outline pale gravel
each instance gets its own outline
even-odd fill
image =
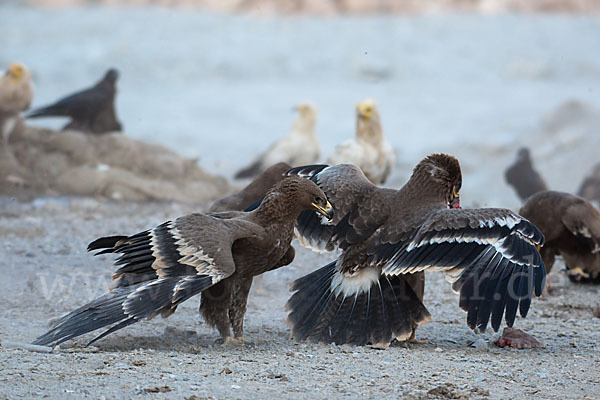
[[[475,336],[465,324],[466,314],[458,308],[458,299],[440,273],[428,274],[426,303],[434,319],[418,330],[418,337],[428,343],[420,345],[395,344],[384,350],[362,347],[296,343],[288,338],[284,306],[289,295],[288,284],[294,279],[328,262],[334,255],[322,255],[297,247],[297,257],[292,265],[266,275],[264,281],[265,295],[251,293],[245,327],[248,344],[238,347],[216,345],[217,334],[200,321],[197,311],[198,299],[188,300],[171,318],[139,323],[108,336],[87,349],[82,346],[92,335],[67,342],[62,348],[46,354],[11,348],[0,348],[0,398],[150,398],[331,398],[383,397],[404,398],[597,398],[600,385],[600,319],[593,317],[593,310],[599,300],[600,288],[592,286],[577,286],[565,280],[561,271],[553,273],[559,293],[554,297],[534,300],[529,316],[515,324],[546,344],[546,348],[531,350],[499,349],[490,344],[497,335],[491,332]],[[129,204],[65,198],[36,200],[32,203],[20,203],[9,198],[0,198],[0,268],[3,278],[0,282],[1,297],[0,332],[2,340],[29,342],[44,331],[49,320],[60,316],[103,292],[109,283],[112,257],[94,257],[84,251],[88,242],[102,235],[137,232],[168,219],[196,210],[188,206],[149,204]]]

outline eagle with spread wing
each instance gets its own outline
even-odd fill
[[[224,343],[243,341],[243,320],[246,310],[246,304],[253,277],[262,273],[288,264],[293,260],[294,252],[290,245],[296,220],[303,210],[313,210],[328,218],[332,217],[333,210],[324,193],[310,180],[295,176],[284,179],[267,192],[260,206],[251,212],[230,212],[210,214],[190,214],[162,224],[152,229],[130,236],[103,237],[89,244],[88,250],[102,250],[97,254],[118,253],[110,291],[102,296],[66,315],[52,324],[50,330],[35,340],[34,344],[55,346],[74,337],[105,327],[110,328],[94,339],[91,343],[117,330],[144,319],[149,319],[159,314],[166,317],[172,314],[180,303],[201,293],[200,311],[209,325],[217,328]]]
[[[287,304],[293,337],[298,340],[344,344],[387,346],[394,340],[415,340],[416,327],[430,320],[430,314],[423,304],[424,271],[441,270],[445,272],[453,290],[459,293],[459,306],[467,312],[467,324],[471,329],[484,331],[490,320],[494,330],[498,330],[504,315],[507,326],[512,326],[518,310],[523,318],[528,313],[533,294],[540,295],[545,282],[545,270],[538,249],[543,241],[543,235],[532,223],[507,209],[460,209],[459,196],[462,180],[458,160],[446,154],[433,154],[419,162],[407,183],[399,190],[381,188],[371,183],[360,169],[352,165],[317,165],[293,168],[286,174],[303,176],[313,180],[325,193],[335,209],[334,220],[326,223],[307,213],[302,213],[296,224],[296,233],[302,244],[318,250],[342,249],[342,253],[337,260],[292,283],[293,294]]]

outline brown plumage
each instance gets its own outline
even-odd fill
[[[94,340],[145,318],[151,318],[159,314],[165,317],[173,313],[180,303],[202,292],[200,310],[207,323],[217,328],[224,342],[243,340],[243,319],[246,309],[246,303],[253,277],[291,261],[290,244],[296,219],[303,210],[314,210],[330,218],[332,209],[323,192],[311,181],[297,177],[282,181],[269,191],[258,208],[249,213],[231,212],[212,214],[191,214],[132,236],[117,236],[100,238],[89,245],[88,250],[103,250],[98,253],[120,253],[115,263],[118,268],[113,275],[111,289],[108,293],[70,313],[53,323],[49,331],[35,340],[35,344],[54,346],[72,338],[103,327],[111,327]],[[231,338],[231,327],[236,339]]]
[[[236,211],[247,211],[256,207],[269,189],[284,178],[284,172],[292,168],[289,164],[281,162],[274,165],[268,168],[239,192],[233,194],[218,200],[209,208],[209,212]],[[259,275],[254,279],[255,293],[264,294],[266,293],[263,288],[263,275]],[[290,245],[289,254],[290,258],[289,262],[283,261],[282,266],[289,264],[293,260],[295,253],[295,249]]]
[[[522,148],[518,151],[516,160],[505,172],[505,179],[515,190],[519,197],[524,200],[535,193],[549,189],[542,177],[534,168],[529,149],[527,148]]]
[[[557,254],[562,256],[568,269],[568,275],[575,281],[591,281],[600,282],[600,212],[584,198],[567,193],[555,191],[545,191],[534,194],[527,200],[520,210],[520,214],[531,221],[541,230],[545,237],[545,243],[541,250],[541,254],[547,271],[550,272]]]
[[[232,211],[242,211],[253,205],[264,197],[266,193],[271,187],[284,178],[284,172],[292,168],[289,164],[281,162],[274,165],[268,168],[255,179],[240,191],[231,195],[215,201],[208,212]]]
[[[580,187],[578,191],[578,195],[587,199],[587,200],[600,202],[600,164],[596,164],[592,170],[585,178]]]
[[[53,117],[52,116],[68,117],[72,120],[62,129],[72,129],[99,134],[122,130],[122,125],[117,119],[114,103],[117,91],[116,84],[119,75],[117,69],[109,69],[102,79],[93,86],[63,98],[48,106],[35,109],[27,114],[25,118]]]
[[[30,72],[25,66],[17,63],[13,63],[9,67],[5,74],[0,77],[0,130],[4,147],[8,147],[9,138],[16,125],[17,119],[19,114],[29,108],[33,98],[34,90]]]
[[[304,212],[297,221],[296,230],[302,244],[321,250],[341,249],[342,253],[336,261],[294,282],[292,289],[294,293],[288,302],[289,318],[293,337],[299,340],[386,346],[394,339],[403,340],[414,338],[416,326],[430,320],[430,314],[423,304],[423,270],[443,270],[452,284],[452,289],[460,293],[459,306],[467,312],[467,325],[484,332],[490,319],[493,330],[498,330],[503,316],[509,326],[513,325],[518,307],[522,316],[527,314],[533,294],[540,295],[544,284],[545,272],[537,247],[544,239],[534,225],[509,210],[501,209],[458,209],[461,175],[459,163],[454,157],[437,153],[424,159],[415,168],[408,182],[399,190],[380,188],[370,182],[357,167],[349,165],[297,167],[287,173],[309,177],[323,189],[337,212],[329,225]]]

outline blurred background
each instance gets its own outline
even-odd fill
[[[417,161],[431,152],[447,152],[458,156],[463,166],[463,203],[470,204],[519,207],[520,201],[504,182],[503,171],[514,159],[519,146],[529,145],[536,163],[551,188],[575,192],[587,171],[599,161],[600,131],[600,2],[596,0],[381,0],[309,0],[287,1],[265,0],[28,0],[2,1],[0,7],[0,66],[18,61],[30,67],[36,88],[34,108],[97,82],[109,67],[119,68],[117,111],[127,136],[165,145],[188,157],[197,157],[202,168],[227,178],[275,140],[288,132],[295,117],[291,107],[302,101],[312,101],[318,108],[317,130],[325,160],[337,144],[354,136],[356,102],[372,96],[379,106],[384,133],[397,152],[398,165],[387,185],[400,187]],[[31,125],[59,128],[66,122],[62,119],[29,120]]]

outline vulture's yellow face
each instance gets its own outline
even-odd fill
[[[308,117],[315,114],[315,108],[312,104],[308,103],[300,103],[295,107],[296,111],[298,111],[302,117]]]
[[[375,103],[372,99],[368,99],[362,102],[361,102],[357,105],[356,110],[358,118],[364,119],[367,120],[372,118],[376,111],[376,107]]]
[[[25,69],[23,65],[16,63],[14,63],[9,66],[7,73],[10,77],[13,82],[17,83],[22,79],[25,74]]]

